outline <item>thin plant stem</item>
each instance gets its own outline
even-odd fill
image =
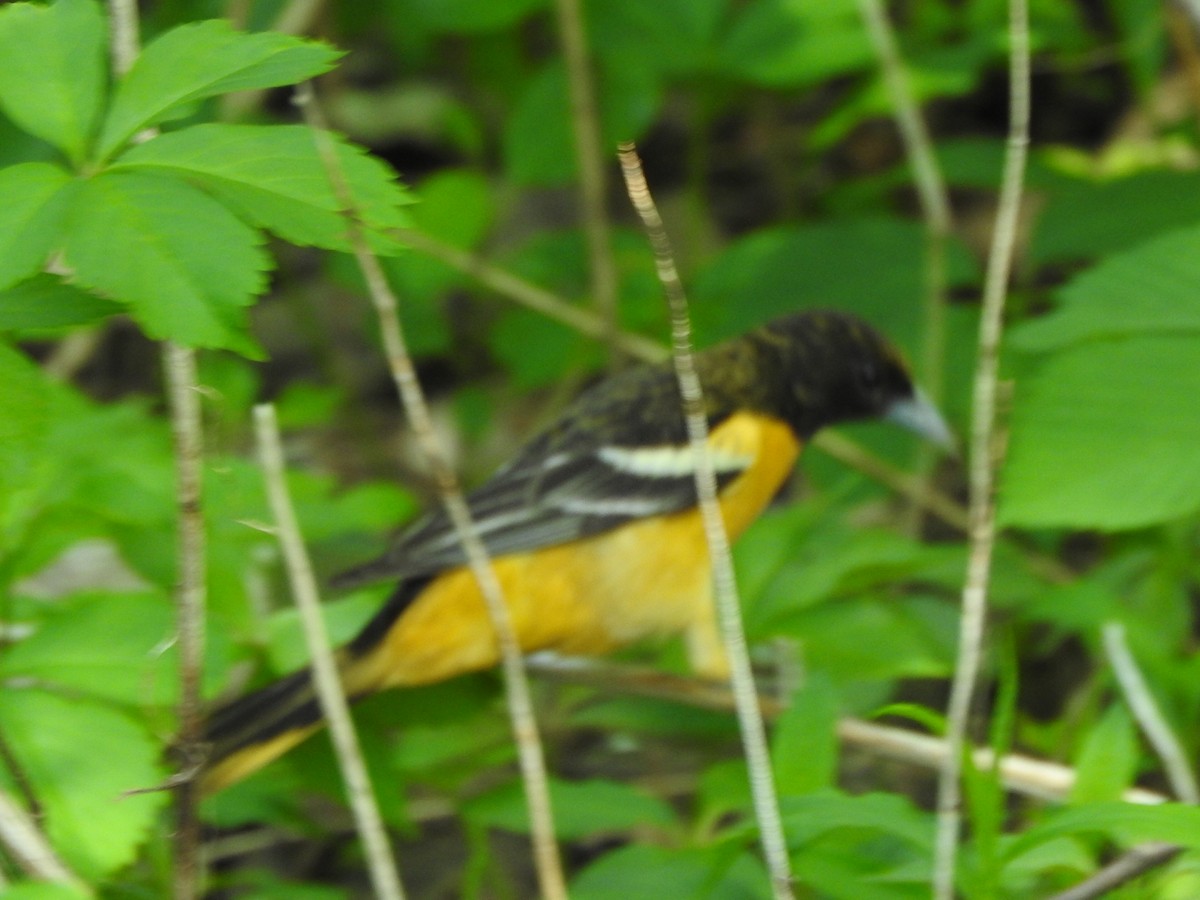
[[[519,641],[499,582],[454,473],[438,441],[430,412],[403,337],[397,302],[379,262],[367,244],[346,178],[309,85],[298,86],[295,98],[313,132],[328,177],[345,214],[348,237],[378,316],[388,365],[406,415],[429,464],[448,517],[454,527],[485,602],[494,629],[500,653],[509,711],[529,813],[535,863],[543,896],[552,900],[567,897],[565,878],[555,836],[546,769]]]
[[[1052,895],[1048,900],[1088,900],[1108,896],[1111,892],[1154,869],[1168,864],[1182,852],[1183,847],[1159,842],[1149,842],[1138,846],[1116,858],[1085,880],[1064,891]]]
[[[311,658],[313,681],[330,733],[357,830],[362,841],[375,894],[382,900],[403,900],[404,893],[355,730],[321,610],[317,584],[285,482],[284,459],[274,406],[262,403],[254,408],[256,439],[269,502],[275,522],[275,532],[282,550],[290,584]]]
[[[176,465],[178,524],[177,638],[180,672],[179,726],[177,744],[184,772],[196,770],[201,757],[201,687],[204,659],[206,591],[206,541],[202,502],[202,476],[203,436],[195,352],[190,348],[168,341],[163,346],[163,362]],[[176,817],[174,881],[173,889],[176,900],[188,900],[198,895],[203,877],[198,787],[191,778],[180,778],[176,783]],[[120,77],[133,65],[140,49],[137,0],[108,0],[113,75]],[[149,128],[134,137],[136,143],[154,138],[158,131]]]
[[[0,844],[6,848],[10,857],[32,878],[66,884],[91,895],[90,890],[62,861],[41,831],[33,818],[9,793],[0,789]],[[5,883],[0,879],[0,887]]]
[[[731,666],[731,680],[761,843],[776,900],[793,897],[789,857],[776,795],[765,730],[747,646],[729,542],[717,498],[715,471],[707,446],[708,431],[701,386],[695,368],[687,301],[675,263],[669,239],[648,187],[635,147],[631,144],[621,144],[618,154],[630,201],[642,221],[655,256],[657,273],[670,308],[673,356],[694,461],[697,495],[713,572],[714,596],[722,635]]]
[[[953,899],[958,841],[961,824],[961,789],[962,755],[980,665],[987,610],[987,594],[995,537],[994,490],[998,448],[996,414],[997,375],[1004,303],[1012,265],[1027,154],[1030,107],[1030,56],[1027,0],[1009,0],[1010,83],[1010,123],[997,216],[986,273],[974,387],[969,474],[970,504],[969,554],[963,595],[956,668],[952,682],[946,725],[947,756],[939,775],[932,892],[937,900]]]
[[[936,405],[942,400],[947,296],[946,271],[946,249],[953,223],[948,191],[933,149],[933,144],[894,33],[882,0],[859,0],[859,9],[875,48],[898,128],[910,163],[927,233],[925,267],[923,340],[919,369],[922,386]],[[936,456],[934,448],[922,442],[917,451],[918,488],[927,491]],[[923,504],[913,501],[908,531],[915,532],[919,525]]]
[[[588,51],[581,0],[555,0],[560,42],[566,67],[576,159],[578,164],[583,223],[588,252],[591,294],[596,311],[604,325],[606,342],[611,353],[617,352],[615,337],[619,330],[617,277],[612,251],[611,226],[606,205],[607,183],[604,154],[601,149],[601,137],[592,66]]]
[[[1102,635],[1105,652],[1130,709],[1144,734],[1161,759],[1169,782],[1176,796],[1183,802],[1194,805],[1200,802],[1200,791],[1187,754],[1159,707],[1128,645],[1125,628],[1121,622],[1111,621],[1103,626]]]

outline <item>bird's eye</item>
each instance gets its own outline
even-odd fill
[[[875,362],[862,362],[855,366],[853,370],[857,389],[865,396],[872,397],[878,394],[882,389],[882,373],[880,367]]]

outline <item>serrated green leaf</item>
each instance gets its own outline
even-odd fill
[[[131,861],[168,797],[164,791],[127,796],[126,791],[160,783],[165,774],[159,762],[160,747],[145,731],[111,708],[36,690],[6,689],[4,703],[0,705],[0,731],[44,811],[45,832],[66,862],[84,878],[96,879]]]
[[[73,597],[70,603],[45,619],[34,634],[8,648],[0,661],[0,679],[29,678],[43,686],[133,705],[172,703],[178,692],[172,659],[161,651],[174,632],[174,614],[169,600],[153,594],[98,594]]]
[[[792,696],[787,707],[776,721],[772,738],[771,755],[777,788],[781,796],[795,796],[831,786],[837,770],[838,740],[835,728],[838,714],[838,699],[831,682],[823,673],[807,678],[803,688]]]
[[[111,301],[94,295],[53,275],[39,274],[0,292],[0,331],[13,331],[20,335],[39,334],[55,330],[94,324],[124,309]]]
[[[99,5],[91,0],[60,0],[46,7],[27,3],[12,3],[0,7],[0,106],[19,127],[61,149],[74,164],[83,161],[96,127],[106,80],[106,31]]]
[[[1169,520],[1200,509],[1200,418],[1196,414],[1196,397],[1200,396],[1200,342],[1193,336],[1144,336],[1087,342],[1054,354],[1035,374],[1018,383],[1011,423],[1009,450],[1001,482],[998,518],[1006,525],[1127,529]]]
[[[205,193],[175,178],[138,172],[108,172],[89,179],[79,191],[68,222],[65,255],[79,283],[130,305],[132,315],[153,338],[170,338],[186,345],[231,348],[251,357],[260,354],[248,335],[245,311],[265,285],[264,273],[272,261],[261,249],[259,234]]]
[[[1157,333],[1200,333],[1200,295],[1195,288],[1200,282],[1200,227],[1195,226],[1168,232],[1108,258],[1077,277],[1057,293],[1061,306],[1052,314],[1033,320],[1011,331],[1011,346],[1026,352],[1043,352],[1092,338]]]
[[[253,223],[293,243],[349,251],[344,214],[322,160],[312,130],[303,126],[260,126],[211,123],[165,134],[130,149],[115,162],[113,168],[160,172],[193,181],[219,197]],[[385,164],[339,136],[331,135],[359,217],[376,252],[397,253],[404,247],[387,232],[409,224],[401,208],[410,199]]]
[[[1069,798],[1073,804],[1117,800],[1136,776],[1138,757],[1137,739],[1131,718],[1122,706],[1113,705],[1087,735],[1075,763],[1076,779]]]
[[[166,32],[148,44],[120,83],[103,127],[100,143],[100,158],[110,157],[139,130],[162,122],[181,113],[200,100],[233,91],[260,89],[295,83],[330,70],[340,53],[329,46],[273,32],[245,33],[236,31],[226,20],[220,19],[183,25]]]
[[[60,234],[69,198],[65,189],[71,181],[70,176],[59,167],[45,163],[32,162],[0,169],[0,196],[5,200],[0,205],[0,289],[5,288],[33,275],[41,269]]]
[[[24,354],[0,341],[0,383],[4,386],[0,393],[0,559],[19,544],[19,535],[27,524],[31,494],[35,492],[32,471],[45,464],[40,449],[50,426],[52,417],[51,396],[58,388],[44,378],[36,366]]]

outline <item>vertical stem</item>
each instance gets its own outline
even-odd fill
[[[587,46],[584,20],[580,0],[556,0],[555,4],[571,102],[571,119],[580,176],[580,191],[584,229],[588,250],[591,290],[596,310],[605,324],[609,353],[616,353],[615,337],[618,331],[618,285],[611,244],[611,228],[605,200],[607,183],[592,69]]]
[[[202,507],[202,428],[194,351],[169,341],[163,348],[177,471],[177,500],[179,511],[179,571],[177,593],[177,628],[180,664],[179,745],[186,771],[199,763],[201,735],[201,685],[205,640],[206,572],[206,538]],[[182,779],[177,789],[177,821],[175,875],[175,896],[180,900],[197,896],[202,878],[198,786],[192,779]]]
[[[345,215],[348,238],[379,318],[381,334],[391,374],[408,420],[430,465],[446,511],[460,541],[486,605],[497,638],[508,705],[529,812],[534,853],[542,894],[551,900],[568,896],[556,840],[544,758],[519,642],[503,592],[455,476],[438,442],[432,419],[404,339],[397,303],[379,262],[366,241],[351,191],[309,85],[298,86],[295,98],[310,126],[328,177]]]
[[[274,405],[262,404],[254,408],[256,437],[270,505],[276,525],[276,534],[282,549],[292,590],[311,657],[314,686],[328,725],[357,829],[361,837],[375,894],[382,900],[403,900],[403,891],[363,758],[321,611],[316,582],[285,481],[285,470]]]
[[[1027,0],[1010,0],[1010,119],[1005,164],[996,221],[986,275],[974,387],[970,464],[969,555],[962,605],[957,661],[947,715],[947,758],[939,778],[934,868],[934,896],[940,900],[953,899],[956,852],[961,821],[961,770],[967,723],[979,669],[987,605],[987,592],[995,533],[994,493],[996,458],[996,388],[1003,310],[1012,263],[1028,145],[1030,102],[1030,53]]]
[[[176,594],[180,673],[179,730],[177,743],[185,771],[194,770],[200,762],[201,718],[201,686],[205,640],[206,574],[206,540],[202,504],[202,465],[203,437],[194,350],[168,341],[163,348],[165,377],[175,453],[179,520],[178,545],[179,567]],[[203,872],[200,850],[199,794],[196,783],[186,778],[180,779],[176,792],[176,815],[174,895],[178,900],[187,900],[198,895]],[[137,0],[108,0],[113,74],[120,78],[132,65],[140,49]],[[149,130],[133,138],[136,142],[150,139],[157,131]]]
[[[711,456],[707,448],[708,431],[701,386],[695,369],[686,296],[674,261],[670,242],[648,187],[634,145],[622,143],[618,153],[630,200],[643,222],[656,259],[656,268],[671,312],[673,356],[694,460],[697,495],[713,570],[714,593],[722,634],[731,665],[731,680],[760,838],[776,900],[789,900],[793,897],[789,859],[777,799],[761,709],[748,652],[730,547],[717,498],[716,480]]]
[[[936,405],[942,400],[945,344],[946,272],[946,245],[952,229],[952,216],[948,193],[933,148],[933,144],[882,0],[859,0],[860,13],[867,27],[878,57],[896,121],[911,166],[927,232],[925,267],[923,345],[918,369],[922,386]],[[921,474],[921,486],[928,491],[928,477],[934,465],[935,450],[924,443],[919,446],[916,470]],[[916,531],[922,510],[922,503],[914,501],[909,531]]]

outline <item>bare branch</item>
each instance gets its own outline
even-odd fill
[[[321,611],[317,585],[284,478],[284,459],[273,404],[255,406],[254,417],[257,443],[269,500],[292,591],[311,658],[313,681],[330,733],[357,830],[362,840],[375,893],[384,900],[402,900],[404,895],[387,836],[370,782]]]
[[[407,417],[432,470],[444,507],[461,543],[486,604],[498,642],[510,717],[526,794],[536,864],[543,897],[566,898],[566,888],[554,830],[544,758],[523,663],[521,649],[500,584],[473,521],[455,475],[437,439],[430,412],[406,346],[398,313],[398,304],[379,263],[366,242],[351,193],[309,85],[297,88],[296,100],[311,127],[328,176],[345,214],[348,235],[377,313],[390,371]]]
[[[987,609],[987,593],[995,538],[994,487],[997,449],[996,410],[997,370],[1005,298],[1012,264],[1028,146],[1030,103],[1030,53],[1027,0],[1010,0],[1010,122],[1004,171],[985,284],[974,389],[969,477],[970,491],[970,549],[962,603],[957,662],[946,719],[948,752],[939,780],[933,886],[936,900],[952,900],[960,823],[962,751],[980,664]]]
[[[576,157],[578,162],[583,224],[588,250],[591,293],[595,309],[604,326],[604,336],[610,352],[615,351],[618,326],[617,276],[611,247],[611,228],[606,205],[607,182],[593,79],[580,0],[556,0],[555,6],[563,55],[566,66]]]
[[[765,731],[747,645],[729,542],[718,502],[715,473],[707,445],[708,431],[700,382],[695,369],[687,302],[666,231],[647,185],[634,145],[622,144],[618,152],[629,198],[642,220],[655,256],[656,267],[671,313],[673,354],[695,467],[695,481],[713,573],[714,596],[724,644],[730,661],[731,679],[762,847],[776,898],[792,898],[790,863],[780,815]]]

